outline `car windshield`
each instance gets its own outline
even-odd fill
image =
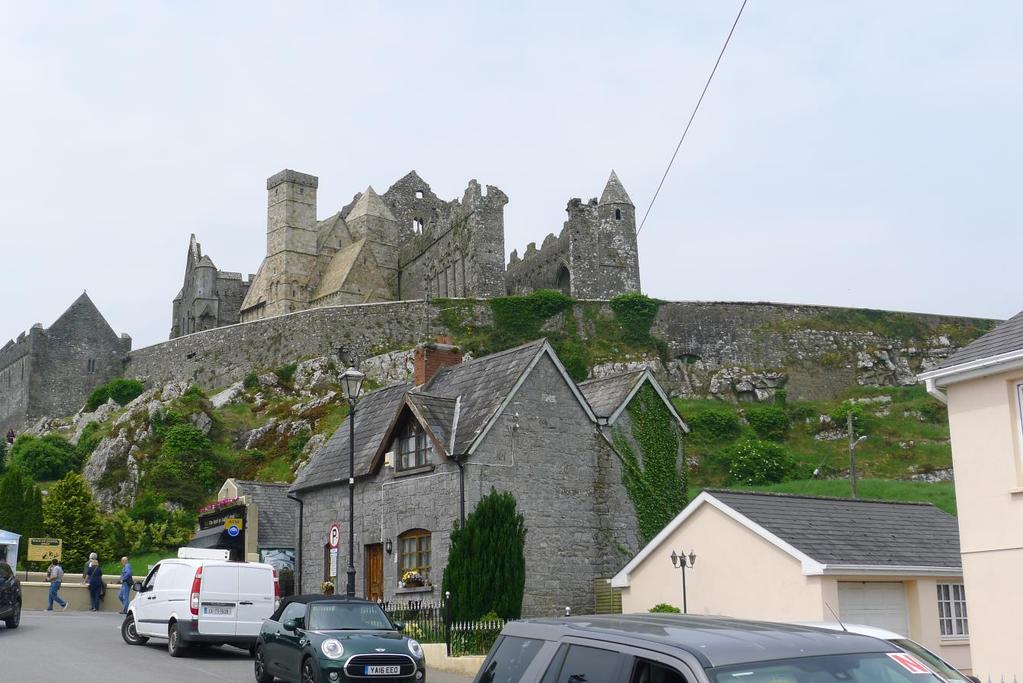
[[[899,639],[891,641],[897,646],[913,654],[935,672],[950,683],[968,683],[968,679],[960,672],[933,653],[914,641],[907,639]]]
[[[917,659],[908,653],[881,653],[838,655],[798,658],[714,668],[708,672],[715,683],[942,683],[942,679],[936,676]]]
[[[385,614],[377,605],[364,603],[351,604],[326,602],[311,604],[309,610],[309,621],[306,627],[312,630],[393,630],[393,626]]]

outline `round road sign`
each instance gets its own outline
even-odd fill
[[[227,532],[229,536],[233,537],[237,537],[239,535],[240,531],[237,525],[232,525],[227,528]]]
[[[334,549],[338,548],[340,540],[340,527],[338,523],[333,523],[330,528],[329,533],[329,544],[330,548]]]

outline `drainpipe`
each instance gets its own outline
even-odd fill
[[[459,471],[459,517],[460,521],[459,528],[464,528],[465,520],[465,474],[464,465],[461,458],[455,458],[454,461],[458,467]]]
[[[298,541],[297,548],[296,561],[297,569],[296,574],[297,586],[296,595],[300,595],[303,593],[302,584],[302,569],[304,563],[302,558],[303,538],[303,522],[304,504],[303,500],[289,493],[286,497],[297,502],[300,508],[299,513]]]
[[[924,381],[927,393],[937,400],[944,404],[947,404],[947,395],[941,390],[937,386],[934,379],[928,379]]]

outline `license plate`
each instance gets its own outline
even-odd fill
[[[211,616],[230,616],[232,613],[232,607],[207,606],[203,606],[203,614]]]
[[[365,675],[370,676],[376,675],[391,676],[395,676],[400,674],[400,666],[365,666]]]

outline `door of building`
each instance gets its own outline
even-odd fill
[[[905,586],[900,582],[838,582],[839,611],[842,621],[850,623],[867,625],[895,632],[904,636],[910,636],[908,625],[908,613]]]
[[[382,544],[372,544],[365,546],[365,598],[374,601],[379,601],[383,599],[383,548]]]

